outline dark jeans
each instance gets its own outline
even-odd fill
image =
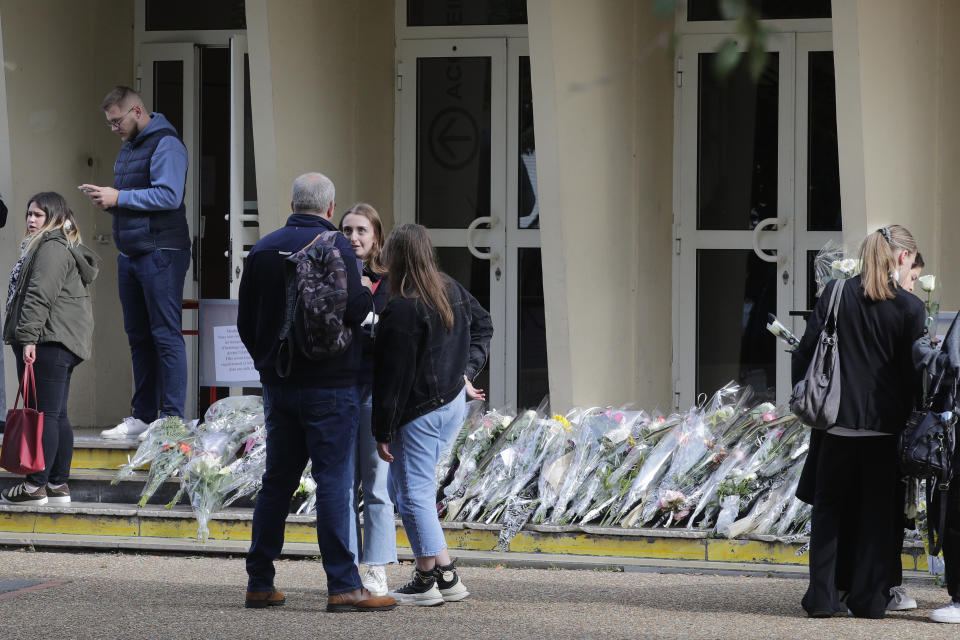
[[[833,612],[839,608],[838,587],[850,590],[846,604],[855,616],[874,618],[884,617],[892,579],[896,573],[891,565],[895,561],[899,562],[897,532],[902,539],[902,528],[896,531],[903,505],[897,462],[897,440],[896,436],[844,437],[825,434],[818,457],[809,554],[809,587],[801,603],[806,612]]]
[[[72,428],[67,415],[70,380],[74,367],[81,362],[80,358],[58,343],[44,343],[36,345],[36,359],[33,366],[36,384],[38,410],[44,413],[42,439],[45,467],[43,471],[27,475],[26,480],[34,485],[42,487],[49,483],[57,485],[68,482],[72,458],[74,438]],[[21,345],[12,345],[17,363],[18,378],[22,383],[24,364]],[[32,391],[29,396],[32,404]]]
[[[312,462],[312,475],[317,485],[316,499],[318,544],[330,595],[361,589],[361,582],[349,541],[349,523],[352,516],[349,498],[354,476],[351,452],[354,448],[359,416],[357,387],[331,388],[294,387],[283,385],[263,385],[263,392],[267,437],[266,468],[254,511],[251,544],[246,563],[249,591],[262,592],[273,589],[275,572],[273,562],[282,550],[285,522],[290,510],[290,503],[308,459]]]
[[[118,284],[125,328],[130,346],[133,365],[135,389],[131,404],[133,416],[148,424],[160,416],[176,416],[183,417],[187,382],[187,358],[182,332],[182,308],[184,281],[190,262],[189,250],[158,250],[146,254],[135,256],[118,255]]]

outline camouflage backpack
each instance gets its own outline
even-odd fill
[[[340,252],[334,244],[338,231],[326,231],[316,236],[308,245],[284,259],[286,299],[284,319],[279,338],[280,343],[276,364],[277,375],[288,377],[295,353],[311,360],[323,360],[343,353],[352,341],[352,329],[343,322],[348,297],[346,267]]]

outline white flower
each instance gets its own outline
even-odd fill
[[[927,274],[929,275],[922,276],[918,278],[917,283],[921,290],[929,293],[935,291],[935,275],[931,274]]]
[[[717,414],[718,419],[723,420],[728,420],[734,416],[735,410],[733,406],[729,405],[723,405],[718,409]]]
[[[860,272],[860,265],[858,259],[848,258],[847,259],[835,260],[831,263],[831,270],[834,275],[839,278],[850,278]]]

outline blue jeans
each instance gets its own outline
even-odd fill
[[[395,460],[390,465],[389,478],[392,498],[396,504],[415,557],[436,556],[447,547],[439,519],[436,504],[436,470],[439,454],[445,442],[454,437],[462,423],[465,404],[465,392],[461,391],[456,399],[445,405],[400,427],[390,448]]]
[[[355,474],[350,497],[353,516],[350,521],[350,547],[356,558],[363,563],[379,565],[397,562],[394,510],[388,486],[389,464],[379,458],[371,428],[372,400],[372,390],[370,385],[364,385],[359,388],[360,407],[358,433],[355,447],[351,450],[355,457]],[[363,525],[361,533],[356,491],[361,487],[363,497]]]
[[[274,586],[275,569],[272,562],[279,556],[283,546],[285,522],[290,510],[290,501],[297,488],[308,458],[312,464],[312,475],[317,485],[316,500],[318,544],[326,577],[329,596],[361,588],[361,581],[349,545],[350,510],[348,500],[354,472],[351,464],[358,419],[357,387],[333,388],[294,387],[282,385],[263,385],[263,391],[267,444],[266,466],[261,490],[257,498],[253,516],[251,545],[247,557],[248,591],[269,592]]]
[[[131,404],[133,416],[149,424],[159,416],[176,416],[183,417],[187,382],[187,358],[182,332],[182,308],[184,281],[190,262],[190,252],[186,250],[157,250],[149,253],[135,256],[118,255],[118,288],[133,364],[135,390]]]

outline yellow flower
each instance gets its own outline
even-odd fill
[[[565,430],[569,432],[571,428],[571,423],[563,416],[559,414],[555,414],[553,417],[554,420],[561,424]]]

